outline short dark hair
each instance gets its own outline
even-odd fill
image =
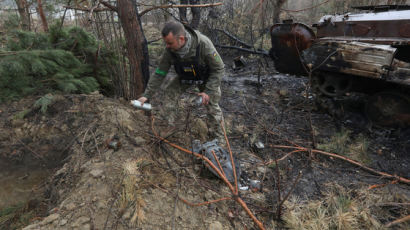
[[[175,21],[168,21],[164,26],[161,32],[163,37],[165,37],[169,35],[170,32],[171,34],[171,31],[174,36],[178,36],[180,35],[185,36],[185,29],[183,25],[179,22]]]

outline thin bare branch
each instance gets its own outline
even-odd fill
[[[384,172],[380,172],[364,165],[347,157],[343,156],[333,153],[331,153],[319,150],[312,149],[301,147],[288,146],[278,145],[272,145],[272,147],[277,148],[281,148],[294,149],[303,150],[307,152],[312,152],[317,153],[331,157],[335,157],[336,158],[341,159],[359,167],[373,174],[381,176],[386,178],[399,180],[398,181],[406,184],[410,184],[410,180],[406,178],[394,175],[389,174]]]
[[[234,49],[249,53],[254,54],[258,54],[266,56],[269,56],[269,52],[264,50],[256,50],[256,51],[253,49],[248,49],[234,46],[230,46],[224,45],[215,44],[215,47],[231,49]]]
[[[404,217],[391,222],[385,225],[385,227],[391,227],[398,224],[405,222],[410,221],[410,215],[408,215]]]
[[[172,5],[166,5],[156,6],[146,9],[139,13],[140,16],[142,16],[150,11],[157,9],[175,8],[194,8],[207,7],[211,7],[218,6],[224,4],[221,2],[219,3],[206,4],[192,5],[187,4],[181,5],[176,5],[170,4]]]
[[[238,43],[246,48],[253,48],[253,45],[247,43],[241,40],[232,34],[227,31],[220,29],[213,29],[216,31],[221,32],[227,36],[231,39]]]
[[[107,2],[100,0],[99,0],[99,4],[100,3],[113,11],[117,11],[118,10],[117,7],[114,6]]]
[[[310,7],[297,10],[293,10],[285,9],[282,8],[281,10],[283,11],[290,12],[300,12],[312,9],[327,3],[331,0],[325,0],[325,1],[314,6],[312,6]]]
[[[92,12],[91,11],[95,12],[112,11],[112,9],[108,8],[87,8],[83,7],[69,6],[64,6],[64,8],[68,9],[72,9],[82,11]]]
[[[194,152],[175,144],[164,138],[158,135],[154,128],[154,123],[155,119],[152,115],[151,126],[152,130],[154,134],[158,139],[171,146],[183,152],[193,155],[207,163],[207,165],[215,171],[226,185],[227,185],[231,192],[233,196],[232,199],[233,199],[242,206],[242,207],[248,215],[259,228],[259,229],[263,230],[265,229],[263,223],[259,221],[248,207],[247,205],[239,195],[237,187],[237,181],[234,164],[232,164],[233,166],[235,178],[235,187],[228,181],[227,177],[223,175],[221,171],[208,158],[198,153]],[[228,147],[229,151],[230,149],[229,143],[227,140]],[[231,157],[232,160],[232,153],[230,150]],[[226,134],[225,132],[225,138],[227,139]],[[214,202],[221,201],[219,200],[218,200]],[[224,199],[226,198],[222,198],[222,200]]]

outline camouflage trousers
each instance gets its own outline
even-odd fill
[[[161,105],[159,109],[160,117],[168,122],[172,127],[179,120],[184,119],[184,114],[180,114],[186,105],[193,105],[192,101],[199,97],[194,93],[203,92],[206,86],[193,86],[180,84],[178,76],[166,89],[161,96]],[[208,95],[210,99],[209,103],[205,107],[207,111],[208,129],[208,134],[211,139],[218,139],[219,143],[225,143],[224,139],[225,140],[221,124],[224,124],[222,111],[219,105],[219,102],[221,98],[221,90],[219,86],[218,88]],[[183,96],[187,96],[187,100],[183,100]],[[183,94],[186,92],[190,92],[192,94]]]

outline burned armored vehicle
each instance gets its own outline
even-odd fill
[[[352,92],[358,92],[368,95],[367,102],[364,108],[367,117],[375,123],[381,125],[393,125],[410,126],[410,6],[369,6],[367,7],[355,7],[359,12],[340,15],[331,15],[323,16],[312,28],[302,23],[296,23],[290,20],[271,26],[271,38],[272,48],[269,53],[275,63],[275,67],[279,72],[292,74],[309,76],[312,88],[318,97],[335,98],[348,95]]]

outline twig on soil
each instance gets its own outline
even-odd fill
[[[301,177],[302,175],[302,171],[299,171],[298,175],[293,184],[292,185],[292,186],[288,192],[279,204],[278,207],[278,209],[281,209],[283,204],[288,198],[291,193],[292,193],[296,186],[296,185]],[[278,210],[278,213],[281,213],[281,210]]]
[[[116,191],[117,196],[116,195],[115,199],[112,199],[111,201],[110,208],[109,206],[108,212],[105,223],[104,224],[103,230],[107,229],[107,227],[109,219],[111,213],[116,200],[117,200],[121,193],[118,191]],[[113,187],[115,188],[113,189],[118,188],[118,190],[122,188],[122,186],[125,176],[125,174],[124,174],[121,179],[119,184],[117,185],[119,186]]]
[[[35,157],[42,160],[45,160],[44,157],[37,153],[29,147],[23,142],[17,138],[16,140],[21,144],[27,149],[31,152],[32,152]]]
[[[244,97],[242,101],[245,108],[245,109],[250,116],[255,120],[257,124],[263,128],[266,132],[272,135],[276,135],[280,137],[280,133],[276,133],[266,127],[267,126],[263,124],[257,119],[254,118],[258,116],[256,116],[250,112],[250,111],[245,101],[245,99]],[[287,139],[284,139],[281,137],[282,139],[291,144],[295,146],[301,147],[299,145]]]
[[[233,170],[234,179],[235,185],[235,190],[236,196],[238,193],[238,188],[236,168],[234,163],[233,156],[229,141],[227,137],[226,132],[224,125],[224,119],[223,121],[222,119],[220,124],[222,129],[224,133],[225,140],[228,148],[228,150],[230,154],[231,163]],[[223,170],[222,171],[223,173]]]
[[[277,175],[277,188],[278,198],[278,202],[280,202],[281,198],[281,180],[280,173],[278,165],[278,163],[277,159],[276,154],[274,154],[275,160],[274,158],[275,162],[276,167],[275,167]],[[276,214],[276,218],[279,220],[281,216],[281,207],[278,203]]]
[[[269,165],[275,162],[277,162],[281,161],[285,159],[291,155],[296,152],[301,152],[305,150],[295,150],[293,151],[292,151],[288,153],[279,159],[275,160],[273,160],[263,163],[265,165]]]
[[[405,222],[410,221],[410,215],[408,215],[402,218],[400,218],[385,225],[385,227],[391,227],[398,224]]]
[[[177,197],[177,198],[186,204],[190,206],[196,207],[201,206],[207,205],[221,201],[227,200],[231,200],[233,198],[229,197],[226,197],[210,201],[203,202],[199,203],[193,203],[186,200],[178,196]],[[150,182],[148,182],[148,183],[164,192],[171,195],[172,193],[166,189],[159,186]]]
[[[410,203],[401,203],[393,202],[390,202],[386,203],[377,203],[370,206],[410,206]]]
[[[399,181],[398,180],[394,180],[388,183],[382,184],[376,184],[369,186],[368,190],[369,188],[369,190],[371,189],[380,188],[385,186],[389,184],[395,184]]]
[[[178,174],[171,166],[165,153],[166,153],[170,156],[171,156],[173,155],[168,153],[168,149],[165,148],[162,143],[159,143],[160,147],[161,151],[162,150],[161,152],[170,170],[174,172],[177,177]],[[178,161],[177,162],[175,158],[174,161],[178,164],[176,165],[181,166],[181,165]]]
[[[91,130],[91,132],[93,135],[94,140],[95,144],[95,147],[101,159],[102,159],[102,155],[100,149],[98,147],[97,141],[95,133]]]
[[[82,151],[84,144],[86,136],[91,127],[88,127],[84,134],[83,139],[81,143],[80,151],[78,152],[82,152]]]
[[[309,123],[311,132],[312,142],[312,148],[316,148],[317,147],[315,135],[312,123],[311,112],[311,108],[309,111]]]
[[[77,138],[82,135],[82,133],[85,131],[82,131],[77,134],[74,133],[71,128],[69,129],[68,129],[73,136],[74,136],[72,140],[69,143],[60,153],[63,153],[64,152],[74,144],[74,140],[75,141],[80,145],[80,141]],[[66,161],[70,158],[72,157],[72,155],[68,155],[68,156],[61,161],[61,162],[65,162]],[[92,127],[90,126],[94,123],[92,123],[87,127]]]
[[[219,168],[225,177],[226,177],[226,175],[220,163],[220,162],[215,153],[213,149],[212,151],[211,151],[213,155],[215,160],[217,163],[219,167]]]
[[[406,178],[398,176],[387,174],[389,173],[380,172],[378,171],[363,165],[362,164],[347,157],[342,156],[334,153],[331,153],[319,150],[302,147],[287,146],[279,145],[271,145],[271,147],[275,148],[279,148],[294,149],[301,150],[304,152],[310,152],[317,153],[331,157],[335,157],[336,158],[341,159],[359,167],[369,172],[386,178],[399,180],[398,181],[406,184],[410,184],[410,180]]]
[[[175,220],[176,216],[177,202],[179,197],[178,192],[179,194],[180,184],[180,177],[178,172],[176,175],[177,178],[176,185],[177,183],[176,188],[177,186],[175,197],[174,206],[174,210],[172,220],[172,230],[175,230]]]
[[[190,206],[196,207],[199,206],[207,205],[221,201],[227,200],[231,200],[233,198],[229,197],[223,197],[225,198],[221,198],[216,200],[208,201],[200,203],[192,203],[182,198],[180,198],[181,201]]]

